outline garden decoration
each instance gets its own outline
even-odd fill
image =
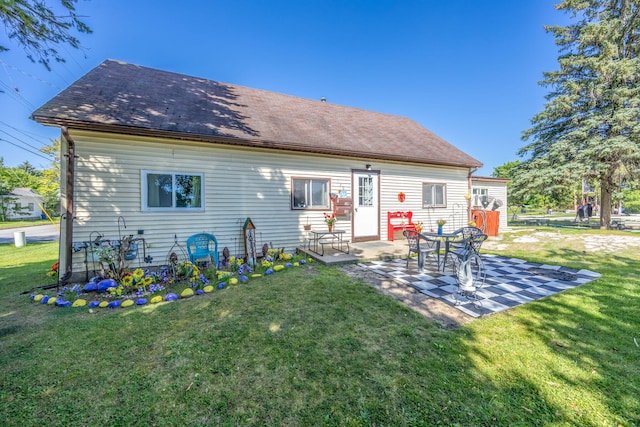
[[[405,201],[406,196],[404,192],[399,192],[397,198],[398,196],[398,201],[402,203],[403,202]]]
[[[250,218],[247,218],[243,226],[243,239],[245,252],[245,256],[247,260],[248,264],[252,266],[256,264],[256,233],[255,226]]]
[[[176,271],[178,264],[188,261],[188,256],[185,248],[181,245],[178,242],[177,234],[174,234],[174,243],[169,250],[166,258],[165,263],[171,274],[174,279],[176,278]]]
[[[438,235],[442,235],[443,233],[443,227],[446,223],[446,221],[442,219],[438,219],[440,220],[437,220],[437,233]]]
[[[126,308],[179,300],[202,295],[221,290],[277,273],[289,268],[298,267],[307,263],[307,259],[302,256],[285,253],[280,249],[269,249],[267,254],[254,266],[249,265],[244,259],[231,256],[224,268],[219,269],[211,268],[203,270],[188,260],[175,264],[175,276],[167,265],[156,271],[140,268],[124,272],[121,278],[96,279],[83,285],[64,286],[60,291],[51,294],[39,293],[30,293],[31,300],[47,306],[64,307],[86,307],[91,310],[101,308]]]

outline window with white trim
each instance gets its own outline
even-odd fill
[[[471,204],[475,207],[479,207],[483,206],[483,201],[488,202],[488,198],[489,194],[488,188],[473,188],[472,191],[472,197],[473,203]]]
[[[423,208],[432,207],[446,207],[446,184],[438,183],[423,183]]]
[[[329,186],[330,180],[323,178],[292,178],[291,209],[330,209]]]
[[[150,171],[142,171],[142,211],[167,211],[171,210],[186,211],[204,211],[204,174],[199,173],[166,172]]]

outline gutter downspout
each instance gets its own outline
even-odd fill
[[[480,168],[478,167],[473,167],[469,169],[468,178],[468,189],[467,196],[468,194],[467,202],[468,222],[474,221],[473,220],[471,209],[472,187],[472,175]]]
[[[75,167],[75,143],[70,135],[67,127],[62,125],[61,129],[63,138],[67,141],[67,151],[63,156],[67,159],[66,176],[66,190],[65,223],[64,229],[65,233],[63,245],[63,249],[65,256],[64,275],[58,281],[63,284],[71,278],[72,272],[73,223],[75,218],[74,211],[74,189]]]

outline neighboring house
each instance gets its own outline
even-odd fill
[[[62,127],[61,198],[65,218],[61,237],[61,263],[69,273],[73,256],[73,272],[83,271],[85,259],[82,252],[71,253],[73,244],[89,241],[98,233],[112,239],[142,231],[154,264],[164,264],[175,241],[184,246],[189,235],[204,231],[216,235],[220,248],[229,247],[231,254],[243,256],[242,227],[249,216],[255,225],[257,245],[268,244],[291,251],[306,241],[305,223],[324,230],[323,214],[332,210],[331,195],[341,196],[337,203],[352,202],[346,213],[338,216],[337,229],[343,229],[352,241],[387,240],[387,211],[413,211],[415,220],[433,226],[438,218],[451,218],[449,227],[466,225],[472,175],[482,164],[412,120],[389,115],[182,75],[115,61],[106,60],[33,113],[32,118],[43,125]],[[402,204],[398,198],[401,191],[406,197]]]
[[[42,207],[44,203],[44,198],[40,195],[36,193],[30,188],[14,188],[6,197],[10,198],[10,202],[7,211],[7,219],[11,220],[28,219],[40,219],[43,214]]]

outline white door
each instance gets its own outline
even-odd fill
[[[374,240],[379,239],[379,172],[375,171],[354,171],[352,180],[353,186],[352,192],[353,196],[354,211],[353,216],[353,239],[368,240]]]

